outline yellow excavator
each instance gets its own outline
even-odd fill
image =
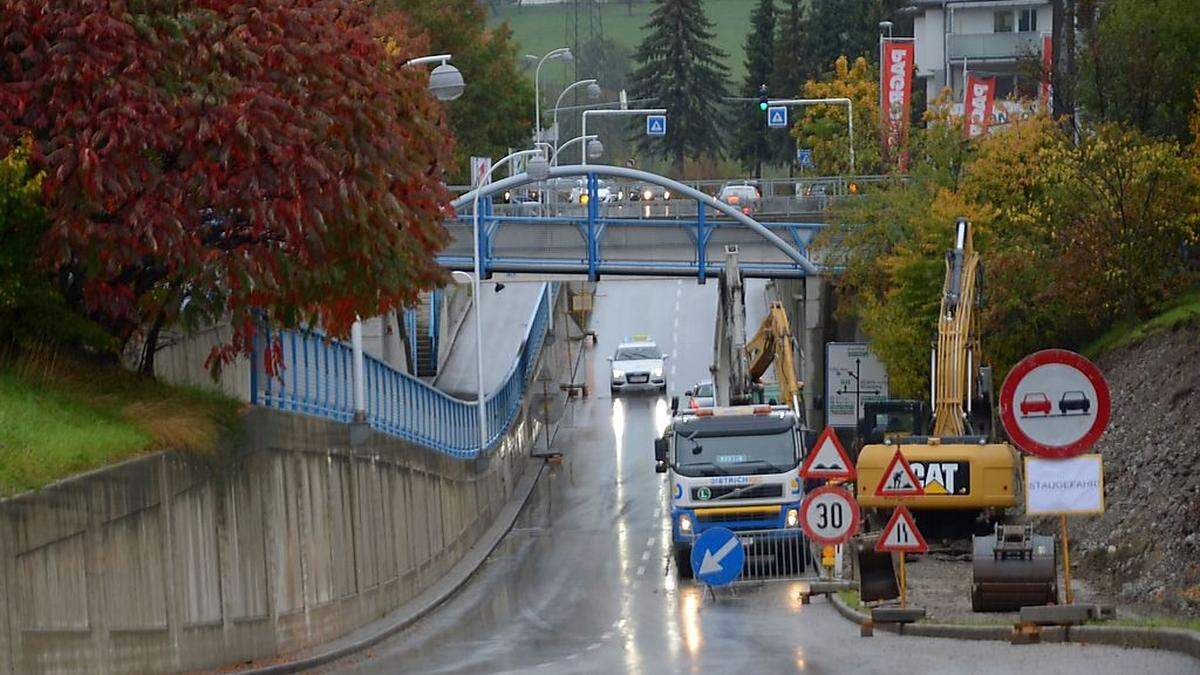
[[[857,498],[862,508],[892,509],[899,500],[876,496],[875,489],[898,448],[924,486],[925,495],[901,500],[924,522],[945,526],[954,532],[970,527],[979,516],[993,516],[1015,505],[1017,453],[1011,445],[996,441],[993,431],[991,367],[982,365],[974,312],[979,301],[981,271],[979,254],[974,251],[970,223],[961,217],[956,223],[954,245],[947,254],[936,346],[931,356],[931,407],[916,401],[885,401],[866,404],[859,426],[860,441],[864,443],[857,459]]]
[[[746,345],[744,349],[747,357],[749,374],[752,382],[760,386],[761,378],[773,364],[779,391],[779,403],[788,405],[800,415],[802,411],[802,382],[798,380],[792,345],[792,338],[789,320],[783,304],[778,301],[772,301],[767,314],[755,335]]]

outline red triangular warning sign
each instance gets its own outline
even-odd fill
[[[851,480],[855,479],[855,469],[832,427],[827,426],[817,440],[813,448],[809,453],[799,471],[800,475],[807,479],[830,479]]]
[[[875,496],[884,497],[908,497],[924,495],[924,488],[917,478],[910,465],[897,448],[896,452],[883,473],[880,481],[875,490]]]
[[[928,545],[917,528],[912,513],[902,504],[897,506],[874,548],[878,552],[924,553],[928,551]]]

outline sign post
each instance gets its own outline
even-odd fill
[[[900,595],[900,608],[906,607],[906,562],[905,557],[907,553],[925,553],[928,547],[916,524],[911,512],[902,504],[898,504],[875,546],[877,551],[899,553],[899,565],[897,579]],[[913,471],[911,466],[898,448],[882,474],[880,481],[875,490],[875,496],[898,498],[920,496],[924,494],[924,487]]]
[[[1034,456],[1025,458],[1025,494],[1027,515],[1059,515],[1063,555],[1065,597],[1067,605],[1073,603],[1070,569],[1069,538],[1067,515],[1104,513],[1102,458],[1098,455],[1083,455],[1102,435],[1111,415],[1111,400],[1107,382],[1098,368],[1083,356],[1066,350],[1051,349],[1034,353],[1018,363],[1004,380],[1000,396],[1000,417],[1010,437],[1022,450]]]

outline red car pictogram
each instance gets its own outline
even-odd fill
[[[1045,394],[1040,392],[1033,392],[1025,395],[1022,400],[1019,406],[1020,411],[1023,416],[1027,416],[1038,411],[1044,415],[1050,415],[1052,408],[1051,402]]]

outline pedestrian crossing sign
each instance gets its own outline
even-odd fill
[[[783,106],[770,106],[767,112],[767,119],[768,127],[773,128],[786,128],[788,125],[788,114],[787,107]]]
[[[667,128],[667,119],[665,115],[648,115],[646,118],[646,134],[650,136],[665,136]]]

